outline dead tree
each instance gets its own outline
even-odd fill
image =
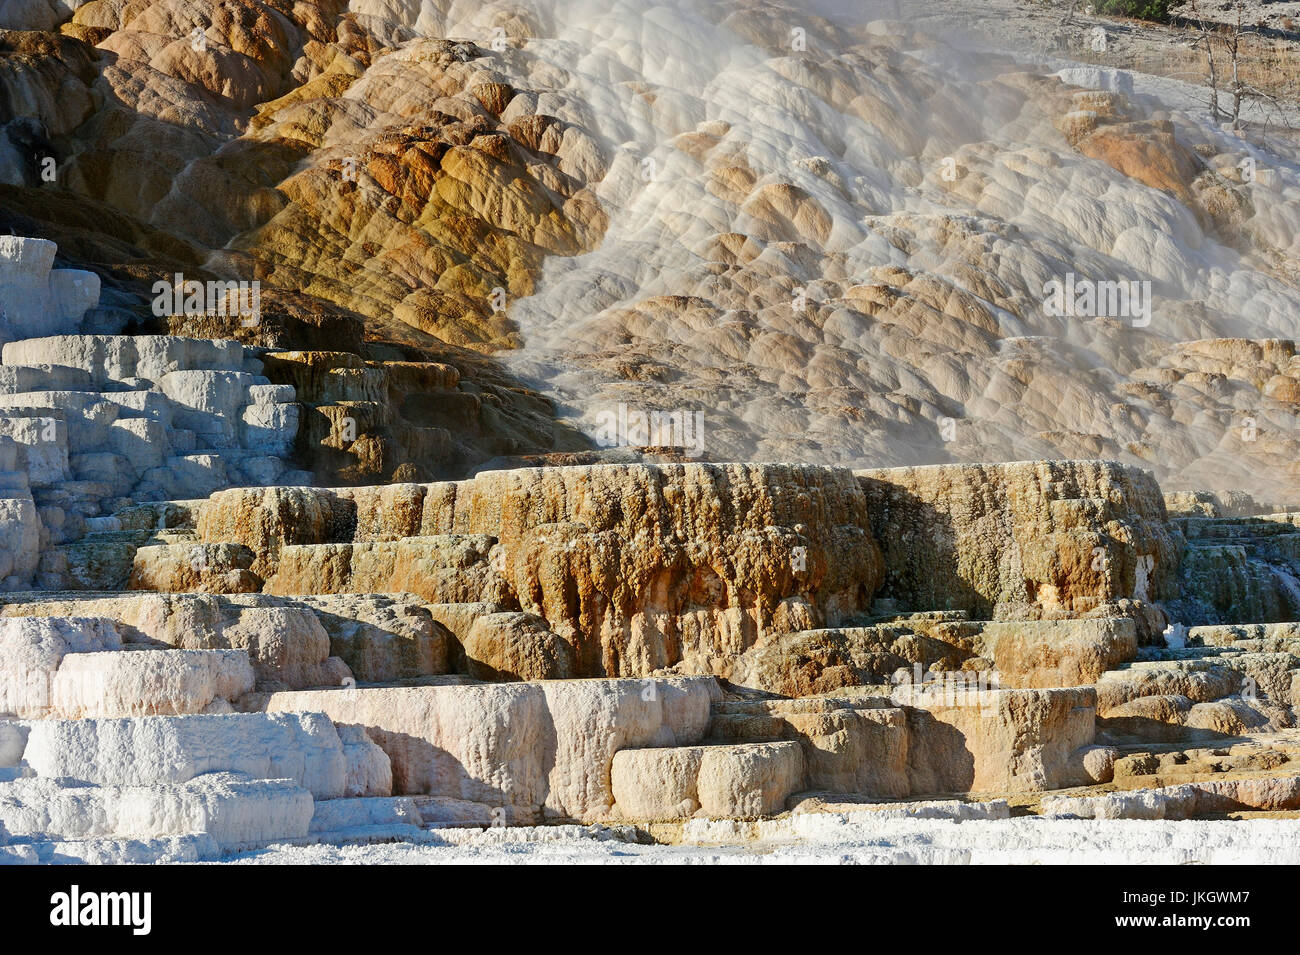
[[[1214,44],[1216,32],[1207,20],[1202,17],[1197,0],[1191,0],[1188,5],[1189,19],[1197,24],[1197,38],[1192,44],[1192,48],[1205,48],[1207,62],[1211,117],[1216,124],[1220,122],[1222,115],[1219,99],[1219,87],[1218,70]]]
[[[1240,116],[1243,97],[1245,91],[1240,75],[1240,50],[1241,38],[1243,33],[1244,3],[1238,2],[1236,6],[1236,20],[1227,42],[1232,74],[1232,104],[1231,124],[1234,131],[1238,130],[1240,125]]]

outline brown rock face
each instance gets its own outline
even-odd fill
[[[471,528],[496,532],[504,551],[503,570],[524,610],[540,614],[575,648],[578,673],[614,675],[640,674],[679,664],[688,672],[716,672],[785,620],[833,621],[864,608],[882,573],[877,547],[866,529],[865,502],[847,471],[796,466],[699,464],[546,469],[486,473],[475,479]]]
[[[242,544],[196,545],[179,544],[142,547],[137,550],[128,586],[130,590],[165,592],[192,592],[222,594],[261,592],[264,582],[248,569],[254,560],[253,552]]]
[[[373,508],[374,489],[325,493],[295,507],[318,517],[285,531],[300,547],[263,538],[275,522],[264,497],[220,494],[222,510],[204,518],[203,529],[231,529],[259,543],[259,554],[277,562],[269,593],[409,590],[434,603],[490,602],[511,605],[543,618],[561,642],[573,647],[572,673],[576,676],[636,676],[672,666],[690,672],[723,672],[734,657],[768,633],[817,626],[864,610],[881,575],[879,552],[866,529],[865,498],[849,472],[785,465],[611,465],[488,472],[467,483],[382,489],[390,508]],[[343,543],[353,537],[387,543]],[[325,515],[348,514],[333,526]]]
[[[901,797],[913,792],[908,767],[909,734],[907,712],[882,698],[859,700],[824,698],[715,703],[709,732],[713,739],[724,742],[735,740],[797,740],[803,750],[807,789],[863,793],[879,798]]]
[[[598,243],[607,217],[590,190],[605,173],[596,139],[575,123],[532,113],[538,94],[504,82],[486,49],[430,38],[401,53],[394,49],[411,31],[345,13],[333,0],[276,10],[262,4],[172,0],[155,8],[104,2],[85,3],[61,34],[0,32],[0,100],[32,127],[0,133],[0,226],[58,239],[67,258],[111,276],[121,309],[112,320],[148,323],[153,331],[233,339],[282,351],[332,349],[363,370],[362,376],[337,375],[324,395],[306,394],[299,436],[301,462],[327,484],[450,478],[501,454],[580,450],[590,443],[554,422],[551,404],[466,348],[486,351],[520,343],[506,307],[533,289],[546,256],[578,253]],[[152,282],[180,273],[188,279],[238,278],[262,283],[262,316],[255,328],[209,314],[156,316],[150,308]],[[59,161],[57,182],[34,178],[43,156]],[[357,399],[358,376],[379,380],[379,394]],[[21,132],[22,147],[9,156],[9,140]]]
[[[787,465],[665,464],[522,469],[481,474],[469,482],[331,491],[304,489],[245,490],[217,493],[202,509],[197,528],[203,541],[243,543],[258,555],[252,569],[268,577],[268,594],[414,592],[432,604],[496,603],[540,616],[559,639],[573,648],[573,675],[641,675],[672,666],[687,672],[722,673],[739,654],[769,634],[832,625],[866,609],[883,573],[879,551],[867,529],[866,501],[858,482],[845,470]]]
[[[264,578],[270,575],[283,545],[317,540],[331,535],[335,516],[330,504],[332,498],[324,497],[309,489],[293,488],[251,488],[220,492],[203,508],[196,528],[203,540],[239,543],[248,547],[257,555],[250,569]]]
[[[271,174],[271,201],[257,222],[229,222],[225,237],[258,262],[275,285],[312,293],[371,316],[385,314],[451,344],[491,350],[518,340],[494,289],[514,297],[531,292],[546,254],[568,255],[593,247],[605,228],[605,212],[587,189],[605,174],[594,139],[579,126],[519,109],[537,94],[514,89],[493,67],[489,52],[470,43],[428,39],[376,58],[367,70],[356,66],[345,79],[329,71],[274,102],[263,102],[251,132],[223,148],[203,168],[214,190],[239,187],[221,168],[224,154],[255,145],[299,144],[309,155],[307,162]],[[517,128],[499,119],[514,100]],[[548,124],[549,134],[535,135],[537,124]]]
[[[1108,671],[1134,659],[1138,649],[1137,626],[1133,620],[1124,618],[1103,619],[995,622],[983,626],[979,641],[984,656],[992,659],[1001,686],[1028,688],[1067,687],[1094,684]]]
[[[880,542],[888,570],[880,595],[906,609],[967,609],[976,617],[1025,617],[1076,616],[1098,611],[1119,600],[1151,601],[1171,596],[1182,540],[1167,524],[1161,489],[1148,473],[1111,462],[1068,461],[983,465],[952,465],[856,472],[866,492],[874,535]]]
[[[303,593],[412,593],[433,604],[486,601],[510,604],[515,603],[507,582],[488,562],[494,540],[485,536],[440,535],[379,542],[282,547],[278,572],[267,585],[266,592],[289,595]]]
[[[462,643],[470,677],[486,680],[519,681],[568,678],[574,675],[572,649],[567,642],[549,631],[546,620],[535,615],[520,613],[498,613],[479,616]]]
[[[956,618],[959,614],[919,615],[870,626],[831,628],[780,634],[765,640],[743,653],[729,671],[728,679],[735,685],[793,697],[835,693],[849,687],[887,685],[901,668],[913,672],[957,670],[974,657],[982,624]]]
[[[1171,592],[1181,537],[1164,522],[1163,498],[1148,474],[1115,464],[1095,461],[947,466],[867,472],[789,465],[607,465],[486,472],[467,482],[346,489],[274,489],[221,492],[199,508],[198,533],[203,542],[245,544],[272,594],[411,592],[430,604],[464,606],[483,603],[540,617],[548,646],[573,652],[533,670],[582,676],[643,675],[664,669],[724,676],[790,696],[886,682],[898,668],[956,669],[979,657],[1019,674],[1049,664],[1073,675],[1061,683],[1090,682],[1101,669],[1129,658],[1128,640],[1103,618],[1133,618],[1139,640],[1151,641],[1164,624],[1154,602]],[[1095,616],[1092,627],[1022,628],[1000,637],[963,617],[1033,621]],[[875,598],[877,612],[926,611],[906,619],[862,626]],[[457,628],[463,645],[473,619]]]
[[[1063,787],[1083,781],[1082,749],[1094,743],[1096,694],[1093,688],[1018,690],[979,690],[952,685],[938,688],[906,686],[893,690],[894,703],[907,708],[910,742],[908,756],[913,792],[938,793],[1044,790]]]
[[[1194,199],[1190,184],[1200,172],[1202,164],[1198,157],[1175,138],[1172,123],[1124,123],[1105,126],[1089,133],[1076,146],[1083,155],[1106,162],[1120,172],[1153,188],[1168,192],[1190,203]]]
[[[962,619],[959,612],[918,614],[864,627],[832,628],[781,634],[761,642],[740,657],[728,673],[732,685],[792,697],[839,694],[852,687],[883,687],[953,674],[974,679],[982,674],[991,685],[1007,688],[1075,686],[1095,683],[1105,672],[1135,659],[1138,643],[1136,621],[1126,617],[988,622]]]

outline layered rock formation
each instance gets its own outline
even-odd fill
[[[779,813],[797,792],[818,791],[878,799],[949,793],[1029,793],[1110,782],[1125,749],[1291,726],[1292,682],[1300,667],[1281,634],[1204,657],[1138,648],[1165,619],[1156,597],[1178,591],[1180,537],[1150,476],[1103,461],[862,471],[781,465],[613,465],[489,472],[463,482],[366,488],[267,488],[222,490],[207,500],[136,505],[121,519],[166,529],[134,546],[133,594],[20,594],[3,610],[7,710],[23,729],[12,763],[17,779],[59,777],[86,732],[112,734],[92,748],[155,746],[139,733],[187,733],[164,745],[201,754],[181,761],[245,779],[289,778],[322,802],[323,821],[407,818],[399,826],[678,821],[701,817],[748,818]],[[260,750],[224,758],[216,719],[228,711],[317,715],[340,734],[338,768],[265,769]],[[213,594],[173,552],[214,552],[240,550],[251,593]],[[146,787],[150,800],[192,783],[184,769],[127,778],[89,767],[78,770],[112,802],[124,787]],[[965,595],[965,607],[914,612],[940,591]],[[1200,627],[1186,643],[1225,639]],[[377,810],[374,798],[416,799]],[[364,799],[354,808],[327,808],[332,800]]]
[[[1172,581],[1178,567],[1182,540],[1166,525],[1164,501],[1149,473],[1112,465],[1066,462],[1028,462],[994,467],[956,466],[858,472],[878,527],[890,527],[886,564],[891,568],[881,594],[905,609],[960,608],[982,616],[1081,616],[1127,601],[1153,602],[1174,596]]]
[[[1095,819],[1292,811],[1300,678],[1300,517],[1271,503],[1292,494],[1299,370],[1294,346],[1296,178],[1268,130],[1234,137],[1191,110],[1140,95],[1130,74],[969,50],[900,22],[829,22],[778,4],[525,3],[117,3],[5,4],[1,35],[0,227],[46,238],[0,238],[0,859],[197,862],[274,844],[463,841],[628,826],[662,840],[828,825],[836,806],[906,800],[904,810],[991,823],[1018,812]],[[956,810],[931,797],[988,798]]]
[[[169,546],[243,546],[272,593],[17,594],[4,610],[5,706],[18,732],[10,759],[15,819],[29,819],[32,786],[73,774],[88,781],[106,819],[121,819],[123,800],[186,800],[195,785],[215,785],[249,817],[239,839],[217,818],[202,823],[201,854],[263,839],[272,819],[281,839],[370,831],[419,832],[424,825],[524,825],[547,821],[667,823],[705,817],[749,818],[780,813],[797,793],[812,791],[875,799],[950,793],[1030,793],[1110,782],[1132,750],[1283,730],[1292,724],[1292,682],[1300,671],[1284,633],[1192,629],[1183,650],[1139,650],[1139,627],[1161,611],[1123,577],[1100,578],[1070,559],[1080,546],[1069,531],[1112,534],[1118,548],[1171,547],[1178,533],[1161,518],[1161,498],[1114,493],[1114,478],[1140,479],[1108,463],[970,468],[968,489],[953,491],[960,468],[855,474],[804,466],[643,465],[492,472],[455,484],[326,491],[302,488],[220,492],[210,500],[151,507],[179,517],[168,531],[190,545],[142,545],[135,557],[173,592],[186,583],[150,552]],[[1060,535],[1037,534],[1070,594],[1107,579],[1120,581],[1104,601],[1043,608],[1010,599],[995,622],[954,609],[900,615],[888,588],[888,563],[916,533],[908,519],[886,519],[884,485],[902,500],[929,486],[953,539],[986,541],[988,576],[972,545],[931,561],[934,577],[1019,594],[1032,580],[1016,560],[1016,526],[1034,511],[1071,514]],[[263,745],[223,743],[232,707],[249,717],[297,713],[316,744],[276,743],[283,724],[248,723]],[[406,596],[284,594],[307,581],[420,584]],[[453,558],[404,575],[374,556],[382,545]],[[704,567],[719,579],[706,620],[688,596]],[[91,843],[103,833],[48,818],[45,836]],[[112,822],[156,855],[178,851],[158,833]],[[309,576],[300,555],[342,561],[338,575]],[[807,548],[809,576],[787,573],[792,548]],[[692,644],[669,636],[731,633],[745,639]],[[138,753],[141,766],[122,776],[114,747]],[[627,624],[624,630],[589,625],[591,607]],[[491,580],[493,601],[470,601],[464,587]],[[637,589],[636,566],[658,571],[659,589]],[[1049,474],[1053,466],[1072,479],[1026,485],[1024,473]],[[586,536],[600,541],[582,564],[568,554]],[[570,600],[547,602],[548,574],[561,583]],[[457,563],[459,539],[478,540],[469,563]],[[304,795],[322,820],[303,831]],[[655,598],[656,630],[642,627],[648,599]],[[1106,606],[1137,608],[1121,617],[1097,614]],[[595,555],[623,571],[601,577]],[[611,641],[610,633],[641,636],[641,644]],[[962,504],[983,487],[984,509]],[[155,747],[178,754],[154,766]],[[635,679],[607,679],[611,664]],[[665,669],[711,675],[672,678]],[[99,763],[70,765],[93,751]]]
[[[1245,488],[1277,500],[1293,491],[1295,188],[1283,143],[1261,128],[1248,143],[1204,119],[1198,89],[1166,82],[1153,102],[1127,72],[967,50],[971,36],[926,26],[844,17],[833,23],[791,6],[667,3],[657,18],[628,3],[303,3],[291,10],[190,0],[158,13],[98,0],[75,8],[8,4],[1,47],[4,102],[14,105],[0,145],[0,225],[60,240],[66,260],[98,275],[114,318],[177,334],[229,336],[291,354],[279,384],[318,375],[301,441],[328,484],[386,481],[407,464],[418,481],[450,477],[498,455],[578,450],[591,442],[678,444],[607,432],[621,410],[703,418],[695,443],[716,459],[794,460],[862,466],[1099,456],[1150,469],[1177,490]],[[213,315],[152,315],[152,282],[176,278],[262,282],[264,322],[252,329]],[[558,408],[476,353],[524,346],[510,369],[560,401]]]
[[[95,273],[82,270],[53,269],[56,245],[46,240],[10,236],[0,237],[0,301],[4,304],[0,317],[0,345],[14,340],[75,331],[79,329],[87,311],[97,306],[100,294],[100,281]]]
[[[1156,600],[1173,587],[1182,537],[1166,524],[1159,491],[1147,475],[1100,462],[1067,462],[1058,464],[927,468],[858,474],[815,467],[715,465],[602,466],[486,472],[467,482],[329,491],[309,489],[232,490],[188,506],[198,547],[245,547],[267,594],[410,591],[434,607],[469,656],[491,670],[504,661],[503,646],[519,647],[524,657],[504,669],[521,677],[646,675],[662,669],[729,676],[742,659],[747,671],[791,641],[843,630],[833,641],[875,639],[852,628],[875,614],[945,604],[976,618],[1131,617],[1141,638],[1149,641],[1165,627]],[[952,667],[983,652],[978,628],[939,619],[930,654],[905,651],[873,665],[878,677],[914,663],[944,660]],[[152,546],[136,551],[137,581],[164,590],[185,589],[186,566],[161,563]],[[1123,638],[1098,659],[1124,658]],[[1001,665],[1012,672],[1010,641],[1004,639]]]
[[[611,765],[617,751],[653,746],[688,746],[699,742],[707,731],[711,698],[718,692],[710,679],[655,681],[563,681],[487,686],[384,688],[273,694],[266,704],[268,713],[324,712],[337,723],[362,726],[391,759],[395,792],[431,796],[438,800],[475,803],[484,816],[495,810],[511,822],[531,822],[544,816],[583,821],[608,820],[615,811],[610,781]]]

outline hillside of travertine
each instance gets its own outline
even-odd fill
[[[1013,0],[837,4],[439,0],[0,0],[0,862],[321,861],[836,858],[870,861],[1295,861],[1287,821],[1300,813],[1300,187],[1295,77],[1275,64],[1300,49],[1282,12],[1242,39],[1242,96],[1223,86],[1214,116],[1194,33]]]

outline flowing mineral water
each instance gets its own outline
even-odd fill
[[[534,4],[545,33],[502,58],[502,71],[522,86],[548,81],[537,109],[599,130],[613,162],[597,193],[612,221],[600,248],[575,258],[552,257],[537,295],[512,304],[526,347],[507,360],[563,401],[565,410],[591,433],[599,416],[630,396],[648,408],[705,412],[713,455],[797,458],[822,463],[899,464],[962,458],[1019,458],[1042,452],[1039,431],[1114,434],[1112,382],[1172,342],[1218,336],[1293,336],[1299,333],[1300,293],[1265,269],[1258,249],[1231,249],[1202,225],[1184,203],[1076,153],[1040,115],[1007,113],[979,92],[1008,66],[946,48],[847,50],[837,44],[902,34],[906,27],[886,21],[818,30],[813,22],[766,22],[760,38],[701,15],[699,5],[677,0],[652,6],[625,2]],[[845,306],[900,268],[921,273],[973,294],[995,323],[975,340],[905,351],[900,328],[926,338],[925,328],[868,319]],[[1044,288],[1075,274],[1102,282],[1151,283],[1153,314],[1120,336],[1099,335],[1096,321],[1044,308]],[[1300,219],[1295,165],[1275,155],[1260,156],[1275,175],[1251,223],[1261,246],[1286,244]],[[420,29],[452,36],[490,36],[496,4],[456,3],[442,16],[425,7]],[[737,234],[756,258],[720,273],[716,246],[719,234]],[[1037,380],[1059,382],[1011,399],[1004,381],[1024,361],[1038,362]],[[1224,422],[1207,419],[1192,425],[1203,458],[1226,442]],[[1173,117],[1228,149],[1245,148],[1189,110]],[[686,373],[629,380],[617,360],[675,367]],[[1115,85],[1103,70],[1074,69],[1070,82]],[[766,205],[786,202],[787,229],[774,228]],[[961,451],[942,433],[944,420],[958,420]],[[942,177],[956,165],[962,170],[955,188]]]

